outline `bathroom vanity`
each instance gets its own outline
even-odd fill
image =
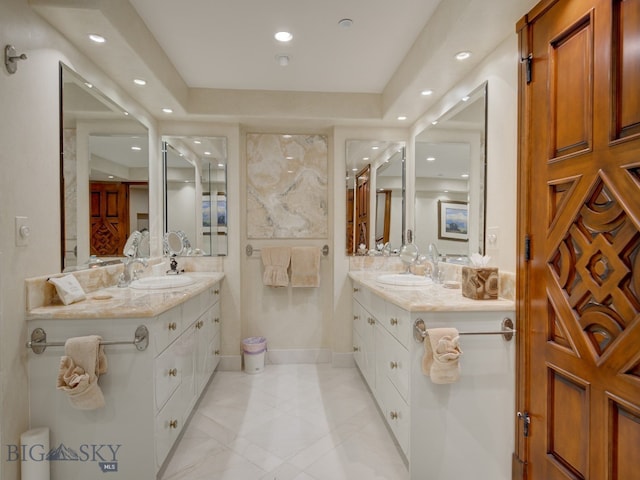
[[[97,478],[108,472],[110,478],[151,480],[156,478],[219,361],[221,320],[219,302],[221,273],[189,274],[195,281],[189,285],[168,289],[106,288],[89,293],[83,302],[70,305],[44,305],[27,311],[29,334],[33,340],[36,329],[46,332],[46,343],[62,342],[71,337],[98,334],[106,342],[119,342],[104,346],[109,370],[97,380],[104,395],[106,407],[95,410],[80,410],[73,408],[65,393],[56,389],[57,373],[64,346],[49,346],[38,354],[42,347],[32,341],[29,357],[30,414],[32,427],[50,427],[50,448],[57,456],[50,461],[52,480],[63,480]]]
[[[494,480],[509,480],[511,476],[515,414],[515,342],[511,340],[513,334],[501,335],[503,319],[515,321],[514,302],[509,300],[471,300],[463,297],[460,290],[449,289],[437,284],[413,287],[388,285],[376,281],[379,273],[351,271],[352,289],[354,358],[407,462],[411,480],[465,478],[490,478]],[[422,373],[422,361],[425,351],[422,330],[436,327],[455,327],[461,332],[460,347],[463,353],[460,358],[461,374],[457,382],[450,384],[435,384]],[[492,334],[475,335],[481,332]]]

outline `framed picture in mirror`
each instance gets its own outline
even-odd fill
[[[442,239],[460,241],[468,241],[468,202],[454,201],[446,201],[438,200],[438,238]]]

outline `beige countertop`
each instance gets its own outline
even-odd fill
[[[390,272],[372,271],[350,271],[349,276],[352,280],[361,284],[385,300],[394,304],[410,312],[478,311],[512,311],[516,308],[514,301],[502,299],[492,300],[474,300],[464,297],[460,289],[450,289],[438,284],[423,286],[398,286],[383,284],[376,281],[377,276]]]
[[[115,286],[99,289],[86,294],[86,299],[70,305],[65,305],[59,302],[37,307],[27,311],[26,316],[27,320],[60,319],[130,318],[146,318],[156,316],[180,304],[204,291],[224,278],[224,273],[216,272],[189,272],[185,275],[193,278],[195,282],[187,286],[168,289],[146,290],[133,289],[128,287],[122,288]]]

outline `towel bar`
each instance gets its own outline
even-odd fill
[[[513,322],[510,318],[507,317],[502,320],[500,331],[465,332],[459,332],[459,335],[502,335],[505,341],[511,341],[516,332]],[[414,339],[418,342],[422,342],[427,335],[428,335],[424,321],[419,318],[414,322]]]
[[[60,346],[64,346],[66,342],[47,342],[47,335],[44,329],[40,328],[35,328],[31,334],[31,340],[26,343],[26,347],[31,349],[34,353],[39,354],[43,353],[47,347]],[[141,325],[137,327],[133,341],[101,341],[99,345],[125,345],[132,344],[140,351],[144,351],[148,347],[149,341],[149,331],[145,325]]]
[[[251,257],[254,253],[260,252],[260,249],[256,248],[254,248],[251,244],[247,244],[245,250],[247,257]],[[321,251],[323,256],[328,256],[329,252],[329,246],[325,244],[322,248]]]

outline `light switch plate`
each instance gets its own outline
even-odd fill
[[[15,216],[15,243],[17,247],[27,246],[29,242],[29,237],[31,232],[30,227],[28,223],[28,217],[20,216]]]
[[[500,231],[500,227],[488,227],[486,237],[486,246],[487,250],[499,250]]]

